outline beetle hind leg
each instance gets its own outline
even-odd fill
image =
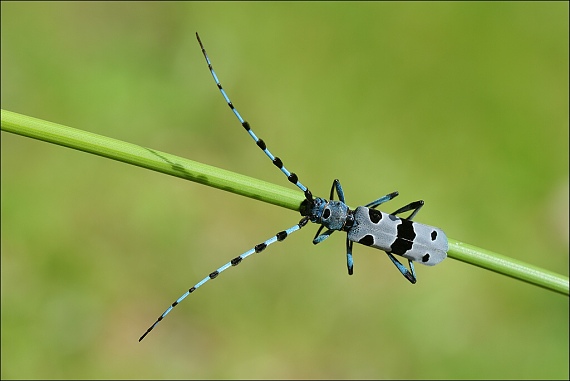
[[[405,219],[411,221],[414,217],[424,205],[424,201],[423,200],[420,200],[413,202],[402,207],[391,214],[395,216],[399,214],[412,210],[414,211],[406,218]]]
[[[415,284],[417,280],[414,268],[413,263],[410,259],[408,261],[410,268],[409,270],[396,259],[393,254],[386,252],[386,253],[391,260],[405,278],[413,284]]]

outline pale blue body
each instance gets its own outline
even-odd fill
[[[354,242],[380,249],[385,252],[404,277],[412,283],[417,282],[413,265],[413,261],[432,266],[440,262],[447,257],[448,244],[446,236],[442,230],[434,227],[413,222],[412,219],[423,205],[421,200],[409,204],[388,215],[375,209],[379,205],[396,197],[399,193],[393,192],[352,211],[346,204],[343,191],[339,181],[334,180],[331,190],[329,200],[313,196],[309,189],[300,183],[296,174],[288,171],[281,160],[268,150],[263,140],[257,137],[248,124],[234,107],[221,85],[197,33],[195,33],[211,73],[223,97],[241,124],[258,146],[284,175],[304,193],[305,199],[299,208],[303,218],[296,225],[275,235],[220,267],[192,287],[168,307],[140,338],[139,342],[175,307],[190,294],[210,280],[215,278],[222,272],[231,267],[236,266],[244,259],[253,254],[261,252],[268,246],[287,237],[304,226],[310,221],[321,225],[313,240],[314,245],[320,243],[336,231],[347,231],[346,252],[348,273],[353,275],[353,266],[352,248]],[[396,259],[393,254],[408,258],[409,270]],[[413,211],[408,217],[403,219],[395,216],[408,211]],[[340,200],[334,200],[335,190]],[[320,234],[324,228],[328,229]]]
[[[369,208],[361,206],[354,211],[355,224],[348,232],[348,239],[354,242],[360,242],[366,235],[373,234],[374,241],[370,246],[384,251],[391,252],[391,246],[398,236],[398,228],[404,221],[399,218],[380,211],[383,217],[378,223],[372,222],[369,216]],[[408,259],[425,265],[432,266],[438,264],[447,257],[448,243],[445,233],[439,228],[414,222],[412,222],[416,237],[411,241],[412,245],[411,249],[400,255]],[[430,254],[428,260],[423,260],[426,254]],[[436,233],[435,239],[430,238],[435,231]]]

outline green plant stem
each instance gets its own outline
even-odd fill
[[[303,193],[249,177],[144,147],[61,125],[8,111],[1,110],[1,130],[87,152],[182,178],[293,210],[298,211],[304,197]],[[569,296],[569,278],[480,248],[449,239],[449,257],[530,283]]]
[[[463,262],[467,263],[518,279],[562,294],[569,295],[569,278],[532,265],[483,249],[451,239],[449,239],[449,247],[448,256]]]
[[[290,209],[298,211],[301,203],[304,199],[303,194],[294,190],[190,160],[170,154],[77,129],[4,110],[1,110],[1,130],[60,145],[131,164],[185,179]]]

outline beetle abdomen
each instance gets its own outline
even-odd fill
[[[359,206],[354,212],[355,225],[348,231],[348,240],[374,247],[409,259],[413,261],[432,266],[447,258],[448,242],[445,233],[439,228],[407,220],[370,208]]]

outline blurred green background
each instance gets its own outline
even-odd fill
[[[388,213],[418,198],[427,203],[415,220],[443,228],[448,236],[568,276],[568,2],[335,3],[150,3],[49,3],[1,2],[1,102],[4,109],[116,138],[293,188],[246,135],[216,89],[193,34],[198,30],[220,79],[235,105],[254,129],[315,194],[327,197],[333,178],[341,179],[349,205],[356,207],[397,189],[401,196],[381,208]],[[2,261],[1,378],[546,378],[569,379],[569,298],[450,259],[433,268],[417,265],[418,285],[408,284],[381,251],[355,245],[355,276],[346,275],[343,233],[318,246],[310,244],[317,226],[310,226],[206,285],[177,308],[140,344],[137,340],[158,315],[184,291],[225,262],[300,220],[297,213],[200,185],[92,155],[2,132]]]

